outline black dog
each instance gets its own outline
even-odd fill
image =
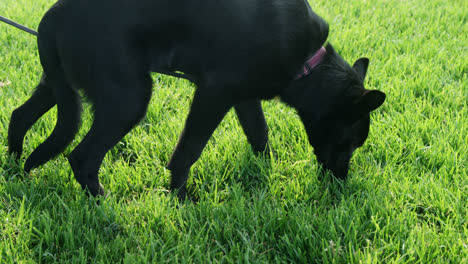
[[[28,129],[45,113],[56,104],[58,111],[57,124],[50,137],[30,155],[25,164],[27,172],[61,153],[72,140],[80,125],[81,102],[78,90],[82,89],[93,105],[95,118],[90,131],[69,157],[69,161],[78,182],[93,195],[104,194],[98,179],[98,171],[105,154],[144,117],[152,91],[152,84],[149,72],[153,71],[189,79],[197,85],[192,104],[184,129],[168,166],[172,173],[171,190],[178,190],[181,197],[185,196],[189,169],[198,158],[214,130],[230,108],[234,107],[248,140],[255,151],[262,151],[267,147],[268,130],[259,100],[272,98],[279,95],[285,103],[297,109],[319,162],[339,178],[345,178],[353,151],[364,143],[368,135],[370,113],[385,101],[385,93],[365,90],[363,84],[369,59],[361,58],[351,67],[328,45],[322,48],[328,37],[328,25],[312,11],[306,0],[233,0],[173,1],[151,0],[128,1],[114,0],[64,0],[58,2],[44,15],[39,27],[38,46],[44,74],[32,97],[12,114],[8,137],[10,152],[21,156],[23,139]]]

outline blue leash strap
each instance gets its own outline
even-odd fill
[[[17,23],[2,16],[0,16],[0,21],[1,21],[17,28],[29,33],[33,35],[38,36],[38,33],[35,31],[22,25]]]

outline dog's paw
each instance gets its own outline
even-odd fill
[[[271,148],[270,143],[268,143],[262,148],[258,148],[252,147],[253,150],[256,156],[264,158],[271,158],[275,159],[277,156],[276,152]]]
[[[187,200],[188,196],[187,194],[187,190],[186,186],[183,186],[177,189],[173,190],[172,190],[176,195],[179,201],[179,202],[183,202]]]

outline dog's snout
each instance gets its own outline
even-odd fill
[[[348,175],[349,159],[346,155],[339,155],[338,157],[333,158],[330,156],[326,157],[326,159],[323,159],[323,157],[317,157],[318,162],[322,165],[323,169],[330,170],[328,171],[332,172],[335,177],[339,179],[346,179]]]

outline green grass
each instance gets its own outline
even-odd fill
[[[275,100],[263,103],[276,157],[270,159],[254,156],[233,113],[229,113],[212,137],[201,158],[192,169],[189,190],[200,202],[180,204],[168,190],[169,173],[165,168],[183,126],[194,88],[188,82],[154,74],[154,93],[146,119],[107,155],[99,175],[109,195],[99,206],[85,196],[73,177],[64,154],[26,176],[20,164],[7,154],[7,129],[11,112],[28,98],[41,75],[35,37],[0,23],[0,82],[11,83],[0,88],[0,263],[68,262],[81,263],[147,262],[166,263],[182,262],[263,263],[281,262],[290,263],[468,263],[468,107],[467,49],[468,41],[467,1],[417,0],[313,1],[313,7],[331,26],[330,40],[346,60],[351,62],[362,56],[370,57],[371,64],[366,87],[385,91],[388,96],[385,105],[373,114],[369,139],[352,159],[351,176],[345,183],[318,179],[317,163],[302,126],[294,111]],[[0,14],[36,29],[43,13],[55,1],[49,0],[0,0]],[[55,124],[55,109],[38,122],[28,134],[24,145],[26,156],[49,135]],[[79,135],[65,153],[71,152],[90,126],[91,116],[87,107]]]

